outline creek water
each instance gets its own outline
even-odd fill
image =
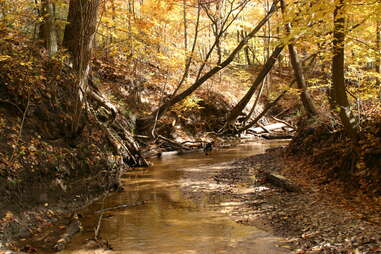
[[[288,253],[283,249],[275,247],[278,240],[270,234],[251,226],[247,226],[234,222],[227,213],[221,212],[234,204],[228,194],[219,194],[218,189],[225,187],[210,181],[210,177],[228,165],[228,161],[256,154],[262,153],[268,148],[279,146],[281,143],[269,143],[265,144],[251,143],[245,143],[231,148],[213,152],[207,156],[202,153],[195,153],[178,156],[165,156],[159,159],[155,159],[151,167],[126,173],[122,178],[124,191],[110,195],[105,199],[99,201],[79,212],[84,215],[82,222],[85,230],[75,236],[66,250],[59,252],[62,254],[119,253],[134,254],[168,253],[195,254],[234,253],[269,254]],[[92,238],[100,215],[97,211],[106,208],[115,207],[121,205],[130,205],[130,207],[111,210],[104,213],[100,230],[100,237],[107,240],[114,249],[108,253],[100,250],[85,250],[86,239]]]

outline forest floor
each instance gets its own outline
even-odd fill
[[[287,239],[287,242],[280,244],[284,248],[289,248],[291,253],[381,253],[381,202],[371,203],[365,199],[360,200],[356,197],[350,196],[344,193],[336,191],[329,186],[316,184],[306,181],[305,174],[297,174],[293,173],[302,170],[310,173],[318,168],[311,166],[307,159],[294,156],[288,156],[285,149],[280,148],[258,155],[236,161],[213,178],[215,182],[230,186],[223,190],[245,205],[235,207],[230,213],[236,221],[248,225],[252,225]],[[264,171],[285,176],[294,185],[300,187],[301,191],[290,192],[280,187],[275,186],[262,177]]]

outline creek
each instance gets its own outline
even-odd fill
[[[276,247],[279,239],[268,233],[251,226],[242,225],[233,221],[227,212],[231,206],[236,205],[228,194],[221,194],[218,190],[225,187],[214,182],[212,177],[221,170],[229,165],[229,161],[261,153],[269,148],[278,146],[285,143],[274,142],[265,144],[251,143],[242,144],[231,148],[213,152],[207,156],[202,153],[196,153],[181,155],[164,156],[153,161],[153,167],[131,171],[124,174],[122,180],[124,191],[120,193],[113,193],[106,198],[98,201],[81,211],[84,230],[76,235],[66,250],[58,253],[65,254],[108,253],[123,254],[178,253],[184,254],[207,253],[273,254],[288,253],[283,249]],[[98,211],[105,208],[116,207],[121,205],[129,205],[130,207],[111,210],[104,212],[100,232],[100,237],[107,240],[114,250],[109,252],[101,252],[85,250],[84,246],[87,239],[94,237],[94,231],[100,215]]]

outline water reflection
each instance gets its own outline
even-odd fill
[[[223,168],[223,164],[212,165],[216,163],[220,163],[262,152],[269,147],[278,146],[278,143],[264,145],[254,144],[241,145],[231,149],[214,152],[210,155],[198,154],[188,154],[181,156],[164,157],[156,160],[151,168],[130,172],[124,175],[122,180],[125,188],[123,193],[114,194],[103,201],[97,202],[83,211],[84,217],[83,223],[86,230],[75,237],[69,249],[59,252],[63,254],[74,254],[103,253],[98,250],[87,251],[82,249],[86,239],[93,236],[92,230],[97,223],[99,214],[93,213],[105,207],[113,207],[123,204],[135,204],[141,201],[146,203],[131,208],[108,211],[105,213],[107,218],[103,219],[101,231],[101,237],[108,240],[114,249],[112,253],[209,253],[287,253],[274,247],[273,239],[269,234],[248,226],[241,225],[234,222],[225,214],[219,211],[238,204],[229,202],[230,197],[218,194],[218,189],[223,187],[205,180],[207,176]]]

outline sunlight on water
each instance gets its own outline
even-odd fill
[[[123,177],[124,192],[113,194],[104,201],[100,201],[81,211],[84,216],[83,223],[85,230],[76,236],[67,250],[59,252],[63,254],[96,254],[140,253],[144,254],[151,253],[212,253],[241,253],[263,254],[288,253],[274,247],[276,239],[269,234],[252,227],[235,223],[225,212],[240,204],[232,201],[225,195],[218,195],[218,189],[227,187],[205,180],[210,176],[224,168],[224,162],[263,152],[267,148],[280,145],[275,143],[266,145],[254,144],[241,145],[231,149],[215,152],[207,156],[201,153],[188,154],[180,156],[172,156],[154,160],[154,166],[147,169],[127,173]],[[135,204],[140,201],[144,201],[144,204],[124,209],[107,211],[103,220],[100,236],[111,244],[113,251],[91,250],[83,250],[86,240],[93,237],[93,229],[97,223],[99,214],[93,212],[104,208],[127,204]],[[241,189],[242,192],[256,191],[253,189]]]

